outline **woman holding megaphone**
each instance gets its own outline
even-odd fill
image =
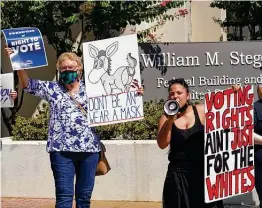
[[[158,134],[157,138],[158,146],[163,149],[170,145],[170,150],[168,158],[170,162],[169,164],[163,191],[163,208],[195,208],[199,207],[204,208],[224,208],[222,200],[210,203],[204,203],[204,129],[205,117],[204,104],[192,105],[189,104],[189,88],[184,79],[175,79],[170,82],[168,90],[169,94],[168,100],[163,107],[165,112],[161,117],[159,121]],[[262,136],[257,133],[254,133],[254,140],[255,144],[262,145]],[[235,92],[240,89],[240,85],[233,85],[232,87]]]
[[[189,104],[189,88],[184,79],[175,79],[170,82],[168,90],[169,94],[169,99],[165,104],[164,108],[165,112],[160,118],[157,138],[158,146],[163,149],[170,145],[170,150],[168,158],[170,162],[169,164],[163,191],[163,208],[195,208],[199,207],[204,208],[219,208],[223,207],[223,200],[205,204],[204,199],[204,121],[205,117],[204,104],[192,105]]]

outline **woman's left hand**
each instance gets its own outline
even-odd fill
[[[15,100],[17,97],[17,92],[15,91],[11,91],[13,92],[9,92],[11,93],[9,94],[11,98],[11,99]]]
[[[140,89],[139,87],[137,91],[138,95],[143,96],[144,92],[144,88],[142,87],[140,87]]]

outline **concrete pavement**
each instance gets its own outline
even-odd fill
[[[54,208],[55,206],[55,200],[53,199],[38,199],[18,198],[2,198],[1,200],[2,204],[1,208]],[[91,208],[161,208],[161,203],[159,202],[138,202],[118,201],[92,201],[91,204]]]
[[[29,198],[2,198],[1,201],[1,208],[54,208],[55,200],[53,199],[39,199],[33,198],[35,199]],[[91,208],[162,208],[161,203],[159,202],[139,202],[119,201],[92,201],[91,204]],[[225,208],[256,208],[253,206],[246,206],[230,205],[226,205]]]

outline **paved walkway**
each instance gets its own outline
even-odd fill
[[[2,198],[1,203],[2,201],[1,208],[54,208],[55,206],[55,200],[53,199],[36,199],[16,198]],[[161,203],[153,202],[138,202],[118,201],[92,201],[91,204],[91,208],[162,208]]]
[[[19,198],[2,198],[1,201],[1,208],[52,208],[56,207],[54,206],[55,200],[53,199],[39,199]],[[138,202],[118,201],[92,201],[91,204],[91,208],[162,208],[161,203],[159,202]],[[252,206],[230,206],[228,205],[224,207],[227,208],[256,208]]]

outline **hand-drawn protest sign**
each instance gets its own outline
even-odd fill
[[[10,92],[13,91],[14,83],[13,73],[9,73],[5,74],[1,74],[0,78],[0,82],[1,98],[1,108],[8,107],[12,107],[14,106],[14,102],[13,101],[10,97]]]
[[[83,50],[85,73],[85,78],[87,94],[89,98],[89,120],[90,126],[96,126],[117,123],[138,120],[144,118],[143,109],[143,101],[142,96],[138,95],[137,91],[141,84],[138,50],[137,35],[129,35],[120,37],[84,43],[83,46]]]
[[[205,94],[205,114],[206,118],[205,123],[205,143],[204,147],[205,161],[205,201],[210,202],[215,201],[250,192],[254,189],[254,158],[253,119],[253,101],[254,97],[253,88],[251,85],[246,85],[236,92],[231,89],[227,89],[223,91],[211,92]]]
[[[8,47],[13,49],[14,53],[10,55],[11,63],[13,70],[15,70],[35,68],[48,65],[45,49],[43,39],[41,33],[37,28],[33,27],[26,27],[22,28],[18,28],[6,29],[2,30],[3,33],[5,37]]]

